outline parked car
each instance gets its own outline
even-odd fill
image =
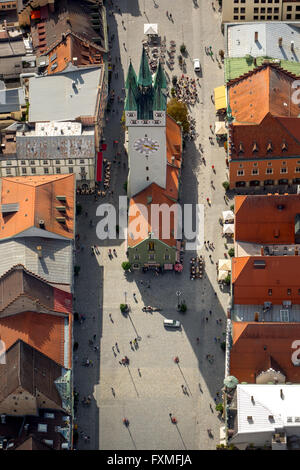
[[[200,61],[199,59],[195,59],[193,60],[194,66],[194,71],[197,72],[201,72],[201,66]]]
[[[163,323],[166,328],[170,327],[168,328],[180,328],[181,326],[181,325],[180,321],[175,320],[165,319],[163,322]]]

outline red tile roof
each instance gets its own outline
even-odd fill
[[[292,353],[296,350],[291,348],[293,342],[300,339],[300,323],[261,323],[255,322],[251,323],[241,322],[232,322],[233,344],[230,355],[230,374],[236,377],[241,382],[255,383],[256,376],[268,367],[268,363],[274,359],[286,377],[286,382],[300,383],[300,368],[294,365],[291,360]]]
[[[74,238],[74,199],[75,177],[73,173],[66,175],[55,175],[14,177],[2,178],[1,199],[1,204],[19,204],[18,211],[7,214],[0,213],[0,239],[9,238],[33,227],[40,228],[40,220],[44,221],[45,230],[70,239]],[[66,211],[62,213],[55,208],[59,206],[66,206]],[[58,201],[57,196],[66,196],[66,203]],[[59,222],[56,217],[65,217],[66,221],[64,224]]]
[[[300,268],[300,256],[247,256],[243,257],[233,258],[232,263],[232,276],[234,303],[244,305],[262,305],[264,302],[269,301],[276,305],[281,305],[284,300],[291,300],[293,304],[299,304],[300,297],[299,290],[300,289],[298,275]],[[264,268],[255,266],[257,262],[265,262]],[[271,296],[269,293],[271,288]]]
[[[171,213],[170,220],[170,238],[163,238],[161,216],[159,220],[158,234],[153,225],[154,221],[151,217],[151,206],[155,204],[160,205],[165,204],[170,207],[176,203],[168,198],[165,190],[153,182],[151,185],[130,199],[129,208],[128,239],[128,246],[131,247],[135,246],[148,237],[148,233],[153,232],[155,233],[155,238],[159,238],[163,242],[170,246],[176,246],[176,241],[174,237],[174,227],[175,222],[173,213]],[[145,216],[141,212],[138,207],[138,204],[142,204],[147,208],[148,212]],[[135,239],[132,235],[135,229],[140,236]],[[138,219],[142,219],[137,223]]]
[[[292,84],[296,78],[294,75],[282,69],[275,65],[263,65],[255,69],[244,76],[232,81],[228,84],[229,90],[229,99],[231,110],[236,122],[249,124],[250,123],[260,123],[268,112],[275,116],[286,117],[296,117],[300,114],[298,104],[294,103],[292,99]]]
[[[246,196],[235,196],[235,240],[263,244],[295,244],[295,216],[300,213],[300,195],[250,195]]]

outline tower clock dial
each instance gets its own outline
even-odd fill
[[[134,143],[134,149],[138,152],[143,155],[150,155],[154,153],[159,149],[159,145],[158,142],[150,138],[146,137],[144,138],[136,139]]]

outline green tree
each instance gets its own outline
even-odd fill
[[[123,261],[125,262],[122,262],[122,268],[125,270],[123,271],[127,271],[130,270],[131,266],[131,263],[127,261]]]
[[[183,313],[185,313],[187,311],[187,307],[185,303],[181,303],[180,307],[180,311]]]
[[[223,411],[223,405],[222,403],[218,403],[215,408],[217,412],[218,411],[220,413],[224,412]]]
[[[120,310],[122,313],[126,312],[128,308],[127,304],[120,304]]]
[[[231,279],[231,278],[230,274],[228,274],[225,279],[224,281],[226,285],[230,285]]]
[[[222,184],[226,192],[229,188],[229,182],[228,181],[224,181]]]
[[[230,248],[228,251],[229,256],[232,257],[234,256],[234,248]]]
[[[167,105],[167,112],[176,122],[180,122],[182,126],[183,130],[184,133],[188,133],[189,131],[188,110],[187,106],[186,104],[182,102],[177,100],[176,98],[171,98],[173,99],[170,99]]]

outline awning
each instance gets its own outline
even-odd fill
[[[158,25],[156,24],[144,24],[144,34],[149,35],[157,35],[158,33]]]
[[[228,274],[228,271],[222,270],[221,269],[218,273],[218,281],[223,281],[227,278]]]
[[[221,271],[231,271],[231,260],[229,259],[219,259],[218,264],[218,270]]]
[[[226,109],[227,106],[226,101],[226,90],[224,85],[214,89],[214,93],[215,107],[216,110],[225,109]]]
[[[97,155],[97,179],[96,177],[97,182],[101,182],[102,181],[102,177],[103,159],[103,154],[102,152],[98,152]]]
[[[234,220],[234,214],[231,210],[229,211],[223,211],[222,213],[224,222],[227,223],[233,222]]]
[[[225,125],[225,122],[221,121],[216,121],[215,124],[215,134],[218,135],[223,135],[227,134],[227,129]]]
[[[224,224],[223,229],[223,234],[230,234],[228,235],[234,234],[234,224]]]
[[[164,270],[173,270],[173,264],[164,264]]]

